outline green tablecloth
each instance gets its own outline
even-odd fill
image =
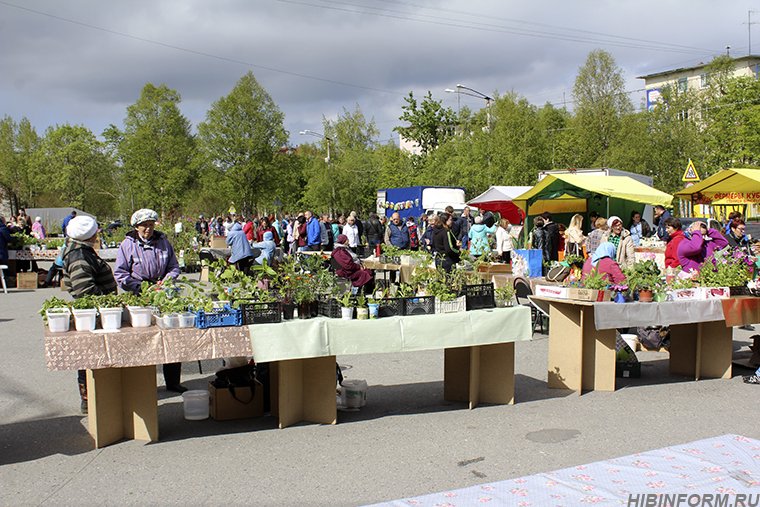
[[[456,313],[383,318],[374,320],[348,320],[321,318],[286,321],[279,324],[261,324],[248,326],[255,360],[261,362],[339,355],[383,353],[429,350],[530,340],[532,336],[530,308],[526,307],[514,307]]]

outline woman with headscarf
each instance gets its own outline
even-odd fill
[[[131,216],[131,225],[135,228],[128,233],[118,249],[114,273],[117,282],[122,289],[138,295],[141,291],[141,285],[143,281],[157,284],[161,284],[169,278],[176,279],[180,273],[179,265],[175,253],[171,244],[164,233],[155,230],[155,225],[159,215],[151,209],[140,209]],[[167,391],[181,392],[188,390],[180,384],[181,363],[163,364],[163,372]]]
[[[64,286],[75,299],[90,295],[100,295],[116,293],[117,287],[113,272],[106,262],[100,258],[94,248],[99,240],[97,223],[94,218],[83,215],[72,218],[67,225],[66,232],[68,241],[62,255],[64,282]],[[87,390],[85,370],[78,370],[78,382],[81,401],[80,406],[82,413],[87,413]]]
[[[631,267],[635,261],[635,253],[633,241],[630,231],[624,228],[622,220],[617,216],[611,216],[608,220],[610,229],[607,241],[613,244],[616,249],[615,259],[621,268],[626,268]]]
[[[34,222],[31,227],[31,235],[37,239],[46,239],[46,232],[44,227],[42,223],[42,217],[36,216]]]
[[[594,270],[598,273],[602,274],[611,284],[621,284],[625,282],[626,278],[621,269],[619,264],[615,260],[615,246],[609,242],[602,242],[593,254],[587,258],[582,269],[582,279],[587,278]]]
[[[582,230],[583,216],[579,214],[575,214],[571,219],[569,226],[564,233],[565,241],[565,247],[564,249],[565,255],[574,255],[583,256],[583,247],[587,239]]]
[[[259,254],[254,261],[258,264],[263,264],[264,259],[271,266],[276,248],[276,244],[274,240],[274,236],[271,231],[266,231],[263,236],[263,241],[255,243],[251,245],[252,249],[258,249]]]
[[[235,265],[238,270],[248,274],[250,267],[254,260],[254,255],[247,237],[240,222],[236,221],[228,233],[226,239],[226,244],[230,249],[231,255],[227,262]]]
[[[349,247],[349,238],[344,234],[339,234],[335,242],[331,255],[331,260],[335,268],[335,272],[338,277],[344,278],[350,280],[353,287],[360,289],[366,294],[371,294],[374,290],[374,277],[371,271],[362,267],[361,263],[358,257]]]

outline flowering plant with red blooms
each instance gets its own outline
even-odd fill
[[[755,266],[756,258],[739,249],[735,250],[726,248],[716,252],[704,262],[699,272],[699,285],[706,287],[730,287],[745,286],[747,282],[753,279],[755,275]]]

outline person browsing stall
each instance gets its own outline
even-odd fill
[[[680,267],[680,262],[678,258],[678,249],[679,245],[685,238],[680,220],[676,217],[668,217],[663,224],[665,236],[668,238],[665,250],[665,264],[666,268],[675,268]]]
[[[611,216],[608,220],[610,229],[607,241],[613,244],[616,248],[616,252],[615,261],[623,268],[631,267],[634,263],[635,259],[635,253],[633,240],[629,231],[623,227],[623,222],[618,216]]]
[[[616,250],[615,245],[609,242],[603,242],[589,258],[587,258],[582,269],[582,279],[586,279],[591,273],[594,270],[605,277],[611,284],[621,284],[625,282],[626,278],[621,269],[619,264],[615,261]]]
[[[680,265],[684,271],[698,271],[706,259],[710,257],[716,250],[720,250],[728,245],[728,241],[717,229],[708,229],[706,223],[699,221],[692,223],[689,229],[690,237],[683,239],[679,244],[677,248],[677,254]]]
[[[154,210],[148,209],[140,209],[131,216],[131,225],[135,228],[128,233],[119,246],[114,273],[117,282],[122,289],[140,295],[142,281],[159,284],[168,279],[176,279],[180,273],[179,265],[173,247],[164,233],[154,230],[158,215]],[[188,390],[180,384],[181,368],[181,363],[163,364],[163,372],[167,391],[182,392]]]
[[[348,246],[348,237],[344,234],[340,234],[336,239],[333,250],[330,257],[336,266],[335,272],[337,276],[351,281],[352,287],[362,290],[365,294],[371,294],[374,290],[374,277],[371,271],[362,267],[361,263],[357,255]]]
[[[94,218],[87,216],[76,216],[67,223],[66,234],[69,239],[62,255],[64,280],[64,286],[75,300],[85,296],[117,293],[117,284],[111,269],[105,261],[100,258],[94,248],[99,240],[97,223]],[[78,384],[81,401],[80,408],[83,414],[88,412],[86,374],[85,370],[78,370]]]

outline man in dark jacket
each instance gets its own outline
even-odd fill
[[[654,223],[657,227],[656,232],[657,237],[662,241],[669,241],[669,236],[665,228],[665,221],[673,215],[661,205],[656,205],[653,210],[654,214]]]
[[[383,242],[385,229],[379,220],[377,213],[370,213],[365,231],[368,245],[372,247]]]
[[[0,263],[3,263],[8,260],[8,244],[11,240],[10,232],[6,225],[4,217],[0,217]]]
[[[560,234],[558,225],[552,221],[552,215],[548,211],[541,214],[544,221],[544,229],[546,236],[546,247],[550,261],[558,261],[558,252],[560,240]]]

